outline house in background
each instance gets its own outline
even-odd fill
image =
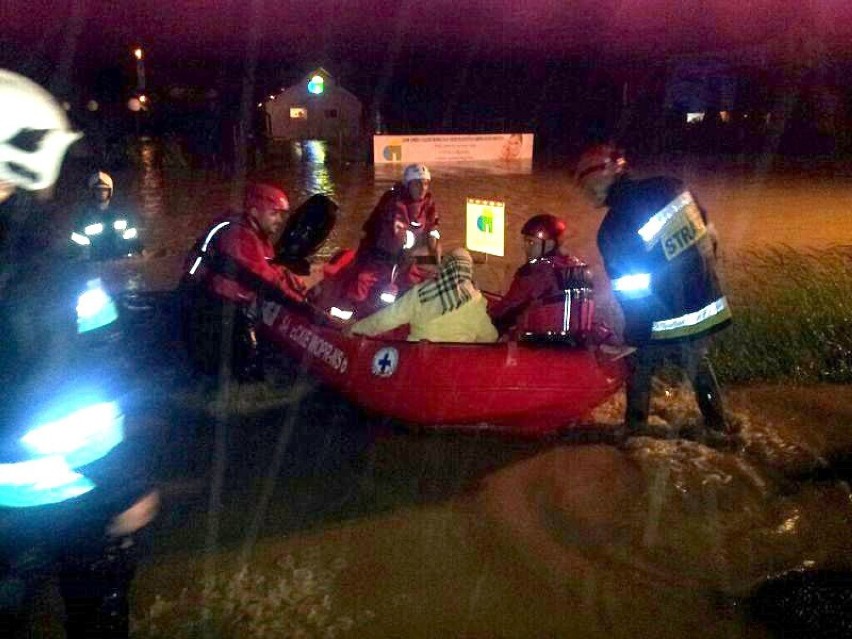
[[[678,113],[687,123],[700,122],[708,111],[722,114],[723,121],[727,121],[730,113],[736,108],[738,76],[733,66],[723,59],[697,55],[695,56],[681,56],[670,64],[669,76],[664,103],[664,108],[668,111]]]
[[[306,140],[313,139],[341,143],[361,138],[363,123],[363,108],[359,99],[340,85],[328,71],[321,67],[308,74],[299,82],[282,90],[263,103],[267,116],[270,137],[274,140]]]

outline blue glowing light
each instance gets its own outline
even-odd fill
[[[93,462],[103,457],[124,439],[124,419],[119,407],[115,402],[104,402],[76,410],[60,419],[40,425],[30,430],[21,438],[21,442],[29,453],[34,457],[61,456],[71,468],[76,468]]]
[[[0,464],[0,506],[17,508],[38,506],[57,503],[80,496],[95,488],[95,483],[75,470],[104,457],[124,440],[124,417],[116,402],[103,402],[78,409],[59,419],[36,426],[21,437],[20,443],[31,458],[18,462]]]
[[[109,324],[119,319],[116,306],[113,300],[103,288],[100,278],[87,282],[87,290],[78,297],[76,308],[77,318],[77,332],[80,334],[88,332]]]
[[[633,299],[639,299],[650,295],[651,291],[651,275],[647,273],[637,273],[623,276],[612,281],[612,287],[613,291],[619,294],[624,298]]]
[[[58,503],[84,494],[96,487],[89,479],[71,469],[65,460],[60,456],[38,458],[16,463],[0,463],[0,506],[13,508],[30,507]]]

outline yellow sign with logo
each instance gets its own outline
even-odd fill
[[[468,198],[466,208],[466,246],[469,250],[504,257],[505,230],[505,202]]]

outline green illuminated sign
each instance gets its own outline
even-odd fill
[[[318,95],[323,93],[324,89],[324,81],[323,76],[315,75],[310,80],[308,84],[308,91],[313,94]]]

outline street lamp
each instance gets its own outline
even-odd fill
[[[140,47],[136,47],[133,51],[133,56],[136,60],[137,92],[142,93],[146,87],[145,68],[145,64],[143,58],[143,49]]]

